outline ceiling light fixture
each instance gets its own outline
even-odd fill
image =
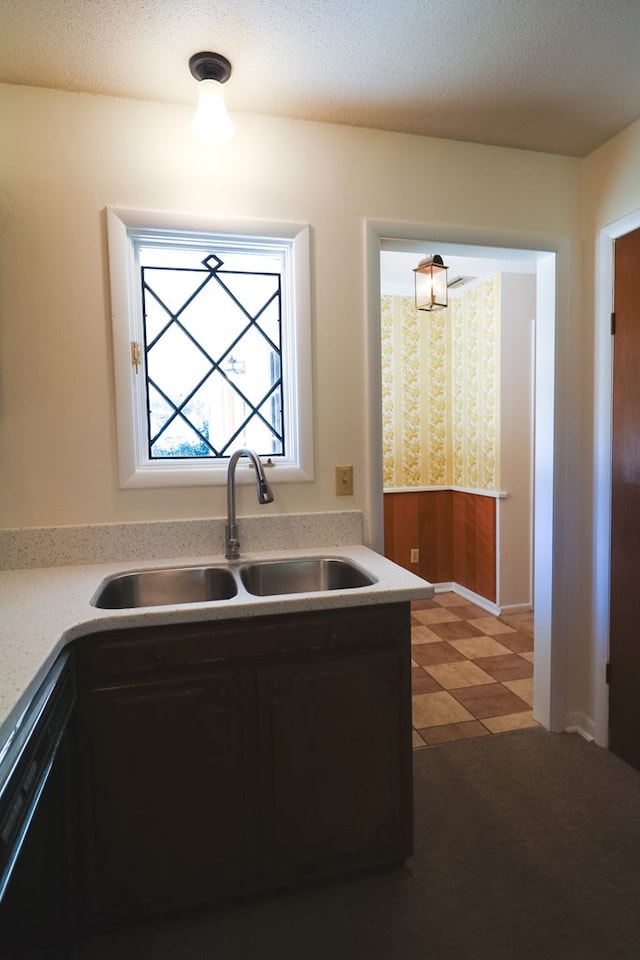
[[[192,132],[199,139],[206,142],[224,142],[234,134],[235,128],[228,114],[224,99],[223,85],[230,77],[232,70],[231,63],[222,55],[209,52],[201,52],[192,56],[189,61],[189,67],[192,75],[198,81],[199,93],[198,103],[192,124]]]
[[[447,275],[448,267],[444,264],[441,256],[436,254],[423,258],[414,270],[415,280],[415,299],[416,309],[422,311],[431,311],[447,306]]]

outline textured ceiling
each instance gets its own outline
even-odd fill
[[[0,0],[0,82],[178,103],[195,103],[196,85],[187,68],[190,54],[209,49],[226,55],[233,63],[233,74],[225,89],[230,112],[248,112],[361,126],[582,157],[640,117],[640,0],[429,0],[276,0]]]

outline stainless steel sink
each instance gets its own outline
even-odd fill
[[[234,576],[228,569],[219,567],[193,567],[142,571],[116,575],[103,582],[91,602],[93,606],[108,609],[120,609],[172,604],[218,601],[232,598],[238,593]]]
[[[304,559],[258,562],[241,567],[240,576],[245,589],[253,595],[266,596],[305,592],[319,592],[357,588],[373,584],[375,580],[356,565],[347,560],[332,558],[310,558]]]
[[[121,609],[220,601],[233,598],[238,594],[237,575],[247,591],[254,596],[268,596],[310,592],[353,589],[373,584],[376,580],[349,560],[337,558],[301,558],[292,560],[262,561],[235,567],[235,573],[225,566],[184,567],[128,572],[110,577],[102,583],[91,601],[92,606],[105,609]]]

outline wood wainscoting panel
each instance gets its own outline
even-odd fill
[[[420,556],[419,575],[433,583],[445,583],[454,581],[453,541],[452,536],[453,502],[453,490],[438,490],[419,493],[419,522]]]
[[[496,510],[494,498],[473,494],[453,491],[453,534],[454,582],[493,602],[496,600]]]
[[[445,583],[454,582],[495,603],[496,599],[496,502],[494,497],[444,489],[440,490],[398,492],[384,494],[384,532],[386,557],[433,583]],[[418,547],[420,559],[419,564],[411,563],[411,551]]]
[[[476,541],[478,561],[476,567],[477,586],[474,591],[494,603],[497,601],[497,500],[492,497],[476,496]]]
[[[384,528],[385,556],[392,561],[418,575],[423,575],[420,571],[418,564],[410,562],[412,548],[420,548],[419,537],[420,529],[419,514],[421,494],[417,491],[397,494],[385,494],[383,499],[384,507]]]

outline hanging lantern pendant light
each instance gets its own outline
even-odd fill
[[[446,307],[448,302],[447,295],[447,275],[448,267],[444,264],[441,256],[437,254],[423,258],[414,270],[415,282],[415,299],[416,309],[422,311],[430,311]]]

